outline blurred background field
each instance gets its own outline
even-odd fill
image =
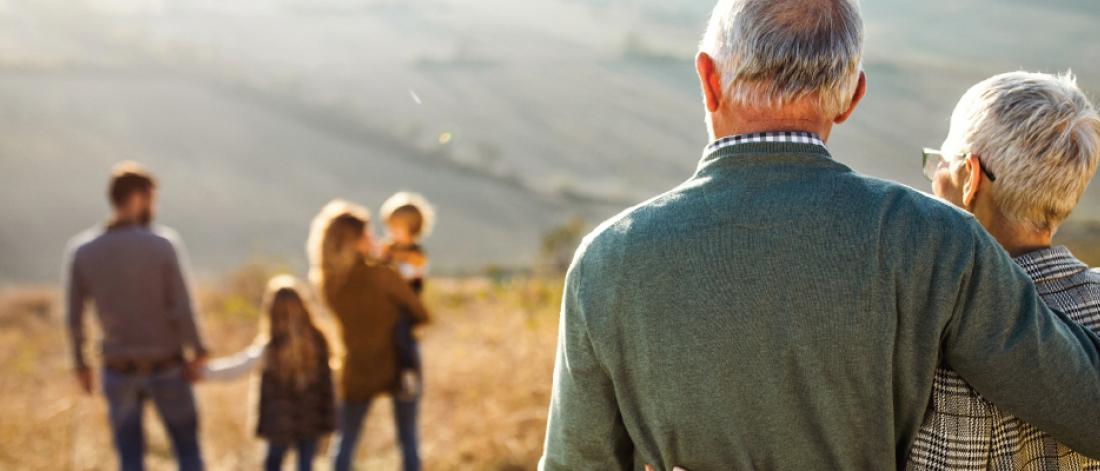
[[[561,281],[553,278],[526,278],[507,281],[476,277],[459,280],[438,280],[430,284],[426,300],[434,309],[434,323],[422,331],[426,371],[426,393],[421,412],[422,452],[426,469],[462,469],[509,470],[532,469],[541,451],[553,364]],[[57,295],[53,287],[6,289],[0,292],[0,342],[5,353],[0,360],[0,470],[108,470],[117,468],[108,430],[105,400],[78,394],[60,318]],[[203,450],[210,470],[259,469],[264,448],[251,430],[255,385],[243,379],[230,383],[205,383],[197,386]],[[204,331],[215,355],[231,354],[250,343],[257,330],[257,307],[267,275],[274,271],[270,266],[249,265],[198,289]],[[358,456],[361,470],[399,469],[400,461],[394,441],[392,411],[388,398],[373,403]],[[149,443],[146,463],[154,470],[175,469],[170,446],[158,421],[147,421],[146,432]],[[320,470],[328,468],[319,457]],[[146,418],[153,419],[151,406]]]
[[[307,221],[329,199],[338,195],[376,208],[386,196],[403,189],[421,191],[439,206],[438,236],[428,240],[436,273],[469,274],[486,265],[523,266],[537,254],[539,235],[577,216],[591,224],[682,181],[693,171],[706,138],[692,58],[714,0],[0,0],[0,201],[0,282],[55,281],[65,239],[105,217],[104,185],[109,167],[123,158],[144,161],[161,179],[161,221],[177,229],[188,243],[197,273],[215,278],[259,255],[281,259],[300,272]],[[1094,0],[864,0],[870,92],[851,122],[837,129],[829,143],[839,160],[863,172],[929,190],[920,173],[919,148],[942,143],[951,109],[967,87],[995,73],[1019,69],[1053,72],[1074,69],[1086,93],[1100,95],[1100,5]],[[1100,185],[1093,185],[1071,223],[1100,220]]]

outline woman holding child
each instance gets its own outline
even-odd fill
[[[310,277],[317,287],[320,296],[339,322],[345,351],[342,378],[343,405],[339,415],[340,436],[334,466],[339,471],[350,469],[351,464],[362,426],[372,400],[380,394],[392,394],[394,401],[394,412],[405,470],[418,470],[420,466],[417,445],[416,419],[419,394],[399,394],[401,387],[397,332],[405,315],[410,325],[428,321],[428,314],[414,291],[396,271],[378,260],[370,230],[369,212],[364,208],[339,200],[327,204],[313,221],[307,247],[311,266]]]

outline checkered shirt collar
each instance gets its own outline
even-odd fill
[[[705,154],[709,155],[723,148],[749,143],[799,143],[816,145],[825,148],[826,146],[823,140],[815,133],[802,131],[786,131],[782,132],[769,132],[745,134],[723,137],[716,140],[710,144],[705,149]]]

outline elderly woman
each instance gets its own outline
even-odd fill
[[[346,353],[342,376],[343,405],[339,419],[340,438],[334,465],[336,471],[350,469],[361,429],[372,399],[382,394],[394,395],[398,387],[398,373],[394,331],[402,313],[408,313],[414,324],[427,322],[428,314],[417,296],[395,270],[376,261],[369,229],[369,212],[364,208],[337,199],[325,206],[313,222],[308,244],[311,268],[310,276],[328,307],[338,320]],[[417,447],[416,417],[419,397],[394,397],[394,412],[405,470],[418,470],[420,465]]]
[[[998,75],[977,84],[964,95],[952,115],[950,131],[941,151],[925,150],[925,175],[931,180],[935,194],[974,215],[1032,279],[1048,306],[1100,334],[1100,272],[1090,270],[1064,247],[1052,247],[1052,236],[1080,200],[1100,161],[1100,117],[1070,76],[1016,72]],[[1031,470],[1100,469],[1100,462],[1088,459],[1024,422],[991,404],[954,372],[942,367],[936,372],[931,407],[909,456],[909,469],[1027,469]],[[1005,381],[1028,381],[1028,378],[1005,378]],[[1095,375],[1095,371],[1080,372]]]

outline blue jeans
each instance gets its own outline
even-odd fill
[[[201,471],[203,467],[198,438],[198,422],[195,402],[191,384],[185,379],[181,368],[175,368],[151,375],[134,375],[120,374],[104,369],[102,375],[103,390],[108,402],[110,424],[120,464],[120,469],[124,471],[139,471],[144,469],[144,450],[143,413],[146,400],[152,401],[169,434],[180,471]]]
[[[301,440],[295,444],[297,451],[298,471],[308,471],[312,469],[312,464],[316,451],[317,444],[316,440]],[[290,445],[268,442],[268,449],[264,464],[265,471],[278,471],[282,469],[282,464],[286,453],[290,447]]]
[[[334,464],[334,471],[346,471],[350,470],[362,429],[363,422],[369,410],[370,401],[359,403],[347,403],[342,406],[340,413],[340,437]],[[393,399],[395,419],[398,437],[402,451],[403,462],[405,471],[420,471],[417,438],[417,426],[416,421],[419,396],[410,400]]]
[[[399,370],[411,369],[416,371],[418,375],[421,370],[421,358],[419,348],[416,340],[413,334],[413,322],[411,316],[407,313],[402,313],[395,328],[394,335],[398,364]]]

